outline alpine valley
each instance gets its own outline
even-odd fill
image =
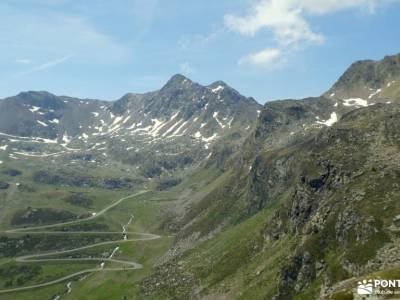
[[[159,90],[143,94],[128,93],[115,102],[57,96],[46,92],[24,92],[0,101],[0,300],[33,299],[276,299],[360,299],[356,292],[358,282],[369,278],[400,279],[400,54],[377,61],[356,61],[325,94],[320,96],[298,100],[279,100],[260,105],[252,98],[245,97],[220,80],[205,87],[181,75],[175,75]],[[382,295],[380,299],[396,299],[394,295]]]

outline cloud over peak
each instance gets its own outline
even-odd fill
[[[188,76],[196,73],[196,69],[188,62],[182,62],[179,66],[181,73]]]
[[[271,65],[274,61],[282,55],[281,50],[276,48],[268,48],[259,52],[250,54],[243,57],[239,60],[239,64],[243,64],[262,65]]]
[[[285,45],[302,40],[306,40],[316,42],[320,42],[322,37],[311,30],[309,25],[301,15],[302,10],[298,7],[294,6],[288,0],[267,0],[265,1],[260,1],[250,9],[250,13],[246,16],[242,17],[228,14],[224,16],[225,25],[230,29],[243,35],[252,37],[253,36],[263,29],[269,29],[278,43]]]
[[[318,45],[324,42],[325,38],[321,33],[315,32],[307,20],[308,16],[322,16],[342,10],[351,9],[362,9],[370,13],[374,12],[377,7],[397,0],[290,0],[260,0],[254,2],[245,16],[239,16],[232,14],[228,14],[224,16],[224,23],[227,28],[244,36],[249,37],[253,37],[264,30],[271,34],[275,49],[265,49],[256,54],[252,54],[241,60],[250,63],[264,65],[274,61],[270,57],[277,58],[279,54],[288,53],[300,46]]]

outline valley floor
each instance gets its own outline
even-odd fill
[[[22,239],[22,243],[26,242],[26,237],[33,237],[38,239],[49,240],[52,245],[44,248],[39,251],[33,250],[21,249],[22,255],[0,259],[0,274],[1,278],[0,299],[118,299],[125,296],[130,296],[137,291],[136,281],[149,272],[156,257],[162,255],[167,249],[171,242],[172,238],[147,232],[153,228],[146,222],[153,222],[158,213],[157,204],[152,203],[150,193],[144,190],[114,200],[104,207],[84,218],[41,226],[26,226],[17,228],[2,230],[0,236],[10,239]],[[110,230],[97,230],[95,224],[105,224]],[[59,238],[67,240],[67,243],[58,242]],[[116,228],[116,223],[120,223],[120,230]],[[104,289],[109,296],[105,298]]]

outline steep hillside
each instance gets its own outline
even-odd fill
[[[180,298],[224,299],[311,299],[336,297],[340,282],[353,277],[358,278],[376,271],[389,269],[399,265],[398,218],[400,214],[398,180],[399,166],[399,136],[400,107],[395,96],[384,99],[374,94],[365,101],[363,91],[352,87],[360,82],[374,82],[376,88],[395,84],[400,67],[397,63],[399,55],[376,62],[360,62],[353,65],[330,91],[318,98],[278,101],[265,104],[255,129],[238,152],[225,162],[224,172],[211,182],[187,183],[186,189],[191,190],[190,200],[180,199],[178,203],[190,203],[175,219],[171,228],[179,233],[176,245],[165,263],[160,266],[155,274],[142,284],[145,294],[172,298],[178,294]],[[211,163],[198,174],[211,172],[214,165]],[[373,80],[364,72],[374,65]],[[179,283],[173,287],[162,277]],[[345,291],[349,298],[356,285]],[[158,289],[153,287],[157,282],[162,282]],[[355,97],[359,100],[350,100],[346,97]]]
[[[172,297],[179,290],[183,297],[204,297],[208,295],[239,299],[268,299],[275,295],[279,299],[315,299],[332,293],[332,286],[345,279],[396,266],[400,251],[398,239],[398,223],[400,190],[398,186],[400,161],[399,151],[400,141],[399,129],[400,107],[396,105],[378,105],[350,112],[332,127],[324,129],[311,138],[292,146],[261,153],[249,174],[246,185],[232,187],[236,176],[231,176],[207,196],[197,222],[192,220],[188,226],[192,237],[206,236],[198,246],[190,245],[187,251],[180,253],[178,243],[177,254],[144,283],[146,293]],[[212,228],[216,228],[228,220],[232,223],[229,230],[207,236]],[[182,283],[186,275],[185,285],[190,280],[192,286],[172,288],[164,278]],[[153,287],[158,282],[163,282],[159,289]],[[271,283],[270,278],[278,278]]]
[[[394,55],[392,56],[386,56],[383,60],[377,61],[368,60],[355,62],[339,79],[329,91],[324,95],[333,99],[337,99],[345,105],[352,105],[363,106],[370,105],[374,103],[397,102],[400,100],[400,55]]]
[[[372,107],[377,104],[390,105],[391,102],[396,103],[396,99],[381,101],[374,98],[374,102],[361,106],[362,94],[353,94],[352,97],[358,97],[356,102],[348,101],[348,99],[329,96],[332,91],[339,89],[350,73],[355,78],[363,78],[366,66],[371,64],[382,70],[390,69],[390,71],[380,71],[378,81],[384,84],[388,81],[392,82],[394,77],[400,70],[400,65],[396,64],[400,56],[388,57],[379,62],[364,61],[353,64],[330,90],[320,97],[297,100],[281,100],[266,103],[260,113],[255,130],[251,132],[241,147],[225,164],[227,173],[232,173],[232,181],[226,185],[233,187],[227,191],[221,192],[235,203],[240,199],[240,194],[248,194],[253,191],[253,187],[241,188],[247,182],[258,179],[251,177],[260,160],[260,153],[272,153],[277,150],[285,151],[309,139],[313,139],[318,132],[332,126],[348,113],[364,107]],[[256,198],[248,200],[253,204],[240,204],[242,210],[250,215],[264,207],[266,200]],[[217,211],[221,208],[212,201],[212,205],[200,204],[202,213],[198,214],[200,219],[205,217],[204,210],[211,211],[214,204]],[[232,203],[226,202],[228,207],[237,213],[239,208],[234,208]],[[218,161],[218,157],[211,157],[209,166]],[[211,230],[212,226],[208,226],[209,220],[204,220],[204,227]],[[192,223],[197,221],[193,219],[193,213],[189,213],[188,219]],[[266,189],[264,198],[268,197],[274,199]],[[195,206],[188,209],[197,211],[194,215],[198,213],[199,207]],[[273,176],[280,176],[279,172]],[[230,219],[233,214],[228,214]],[[285,171],[283,166],[281,172]],[[207,196],[204,201],[208,200]]]

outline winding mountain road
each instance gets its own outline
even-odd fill
[[[56,284],[87,273],[132,270],[140,269],[143,267],[140,263],[129,261],[115,259],[111,256],[108,258],[101,257],[79,258],[46,258],[46,257],[74,252],[105,245],[114,244],[118,243],[119,244],[136,241],[152,240],[160,238],[160,236],[155,234],[134,232],[126,232],[126,225],[122,226],[123,230],[122,232],[85,231],[74,231],[70,232],[66,231],[37,231],[37,229],[46,229],[66,225],[70,225],[92,220],[104,214],[109,210],[118,205],[125,200],[139,196],[147,192],[148,191],[143,191],[121,198],[104,208],[99,212],[87,218],[54,224],[41,226],[20,228],[7,230],[0,233],[12,234],[15,233],[38,234],[114,234],[112,233],[124,235],[122,240],[115,240],[96,243],[81,247],[64,250],[60,250],[49,252],[22,256],[16,257],[14,260],[21,263],[32,262],[42,262],[89,261],[101,261],[101,266],[99,267],[82,270],[54,280],[29,286],[0,290],[0,294],[22,291]],[[111,262],[121,264],[121,267],[105,268],[104,265],[105,262]],[[126,237],[131,234],[140,235],[141,237],[129,239]],[[132,215],[127,225],[129,225],[133,218]]]
[[[5,231],[5,233],[10,233],[23,232],[27,233],[27,231],[34,229],[39,229],[52,228],[64,225],[71,225],[80,223],[86,221],[92,220],[102,215],[112,208],[118,205],[125,200],[136,197],[143,194],[149,192],[147,191],[142,191],[137,193],[126,196],[119,199],[104,208],[100,211],[86,218],[81,219],[72,221],[57,223],[49,225],[38,226],[32,227],[26,227],[22,228],[12,229]]]

